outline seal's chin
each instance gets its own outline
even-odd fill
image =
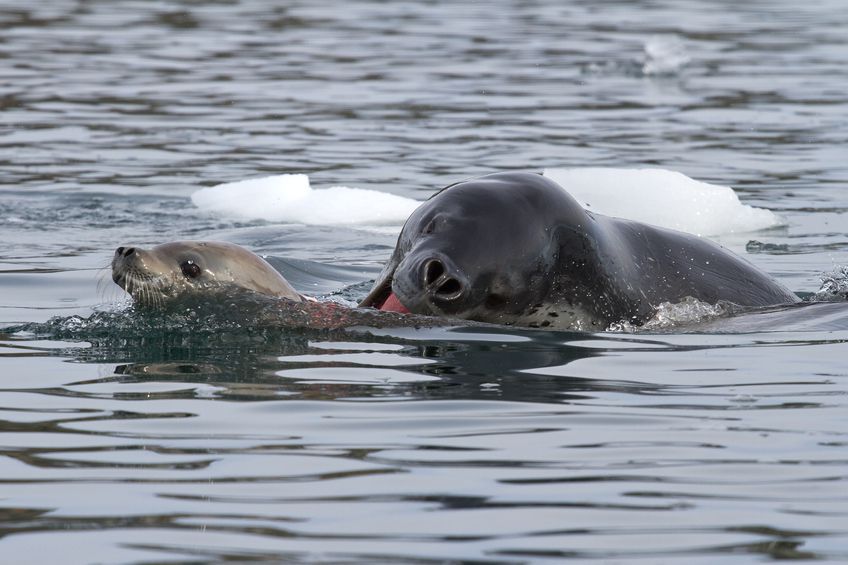
[[[397,297],[395,293],[391,292],[387,299],[379,306],[379,310],[384,311],[398,312],[400,313],[409,314],[410,310],[403,305]]]
[[[122,268],[115,266],[112,272],[112,281],[132,297],[134,303],[140,306],[150,306],[157,307],[162,306],[167,299],[171,297],[172,284],[162,277],[152,276],[148,273],[133,269]]]

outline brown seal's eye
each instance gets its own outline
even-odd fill
[[[201,269],[193,260],[189,260],[184,262],[180,265],[182,272],[187,278],[194,278],[198,277],[201,273]]]

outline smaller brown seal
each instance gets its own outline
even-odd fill
[[[158,245],[149,250],[125,246],[117,247],[112,262],[112,277],[115,283],[131,295],[137,305],[167,309],[174,304],[192,306],[209,301],[222,306],[222,310],[204,309],[204,314],[225,322],[232,319],[231,315],[253,328],[337,330],[359,327],[433,327],[449,325],[442,319],[347,307],[334,302],[319,302],[313,298],[299,294],[269,263],[245,248],[226,242],[180,241]]]
[[[132,297],[136,303],[148,306],[158,306],[177,298],[215,291],[234,289],[239,290],[245,289],[263,295],[288,299],[297,302],[311,300],[298,293],[278,271],[256,254],[238,245],[225,242],[201,241],[178,241],[158,245],[148,250],[137,247],[123,246],[117,248],[112,261],[112,280]]]

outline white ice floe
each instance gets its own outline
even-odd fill
[[[660,169],[576,168],[545,169],[544,174],[562,186],[586,208],[606,215],[629,219],[704,236],[756,231],[782,225],[783,221],[773,212],[741,203],[733,188],[698,181],[678,172]]]
[[[546,170],[544,174],[561,185],[587,209],[607,215],[630,219],[705,236],[754,231],[782,225],[782,220],[771,211],[742,204],[732,188],[700,182],[675,171],[659,169],[581,168],[556,168]],[[190,197],[199,209],[228,218],[314,225],[381,226],[396,232],[420,201],[378,191],[338,186],[324,189],[313,189],[306,174],[285,174],[229,183],[199,190]]]
[[[378,191],[337,186],[324,189],[312,189],[307,174],[283,174],[273,176],[228,183],[198,190],[191,195],[192,201],[199,209],[226,217],[240,219],[255,219],[286,223],[299,223],[313,225],[368,225],[372,226],[401,225],[420,202],[415,200]]]

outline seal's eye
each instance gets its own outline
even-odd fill
[[[192,279],[198,277],[201,273],[201,267],[191,260],[189,260],[184,262],[180,265],[182,272],[186,277]]]
[[[422,231],[422,234],[427,235],[432,234],[435,230],[437,226],[437,217],[434,217],[426,224]]]

